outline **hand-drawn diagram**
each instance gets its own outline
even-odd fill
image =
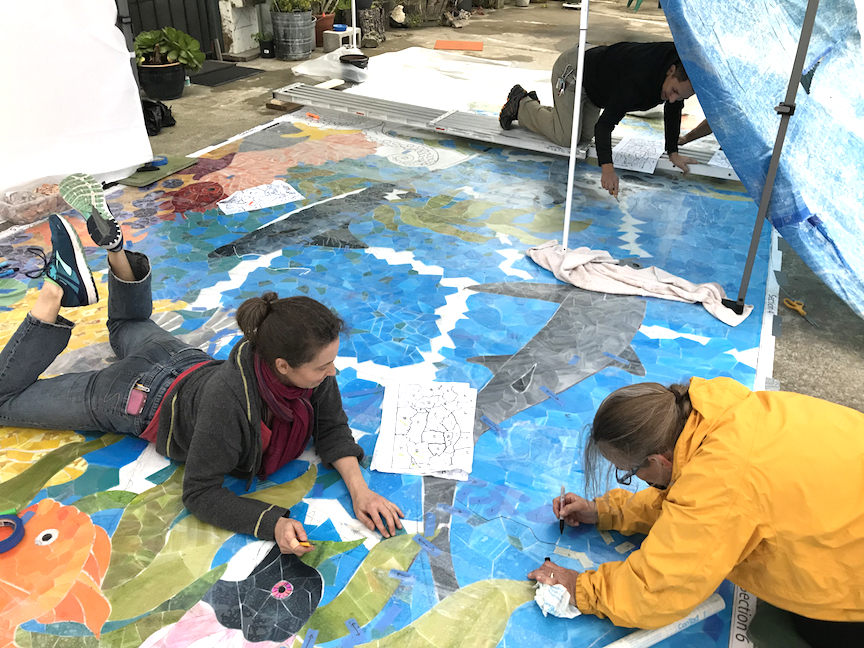
[[[431,383],[427,384],[405,384],[388,387],[385,391],[381,429],[373,457],[372,468],[384,472],[437,476],[466,481],[471,470],[473,459],[473,424],[476,396],[476,390],[463,383]]]
[[[660,156],[665,152],[665,143],[661,140],[653,140],[631,137],[624,137],[613,149],[613,162],[616,169],[625,169],[653,174]]]
[[[271,183],[250,188],[236,192],[227,198],[217,203],[224,214],[233,214],[252,211],[269,207],[297,202],[303,199],[302,195],[293,187],[284,181],[277,179]]]

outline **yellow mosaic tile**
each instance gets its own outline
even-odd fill
[[[22,473],[43,456],[52,451],[67,444],[84,441],[85,437],[73,431],[44,430],[27,428],[0,427],[0,482],[4,482]],[[82,457],[66,466],[63,470],[55,475],[45,486],[52,486],[62,484],[75,479],[87,470],[87,462]]]

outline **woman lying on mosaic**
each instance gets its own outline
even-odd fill
[[[547,561],[527,576],[542,583],[565,585],[579,611],[609,618],[617,625],[654,629],[683,619],[727,578],[761,600],[750,630],[755,646],[776,645],[763,639],[779,624],[804,640],[777,643],[786,647],[864,646],[864,413],[814,398],[785,392],[753,392],[730,378],[694,379],[687,385],[638,384],[621,388],[606,398],[597,410],[586,449],[584,469],[590,492],[595,492],[601,455],[616,467],[618,483],[629,485],[634,475],[654,486],[636,493],[617,488],[591,501],[569,493],[552,508],[568,525],[593,524],[600,530],[648,534],[641,546],[623,562],[610,562],[580,574]]]
[[[303,295],[279,299],[273,291],[242,303],[235,318],[245,337],[235,345],[228,360],[219,361],[187,345],[149,319],[152,311],[150,260],[143,254],[124,250],[122,232],[105,204],[101,186],[89,176],[75,175],[60,183],[65,198],[89,217],[86,224],[94,243],[108,251],[108,333],[117,361],[104,370],[37,379],[68,345],[74,324],[59,314],[60,308],[90,305],[98,301],[95,283],[85,261],[83,249],[73,227],[59,215],[49,217],[53,250],[42,271],[46,278],[33,307],[0,354],[0,424],[51,429],[98,430],[132,435],[155,443],[158,453],[186,464],[183,482],[183,504],[200,520],[226,529],[277,542],[283,552],[301,555],[312,550],[301,522],[290,518],[287,508],[237,496],[222,484],[227,474],[245,479],[264,478],[303,453],[311,435],[324,465],[332,464],[346,482],[358,520],[389,538],[401,526],[401,509],[367,487],[358,465],[364,451],[354,441],[341,401],[334,364],[345,322],[322,304]]]

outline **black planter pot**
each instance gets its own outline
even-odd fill
[[[275,58],[275,47],[273,39],[268,41],[259,41],[259,46],[260,56],[263,58]]]
[[[169,100],[179,98],[183,93],[185,77],[184,67],[179,62],[163,65],[139,65],[138,70],[141,87],[149,98],[157,100]]]

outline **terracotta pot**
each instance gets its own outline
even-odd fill
[[[333,29],[335,13],[330,14],[315,15],[317,20],[315,25],[316,43],[316,47],[323,47],[323,32],[329,30]]]

